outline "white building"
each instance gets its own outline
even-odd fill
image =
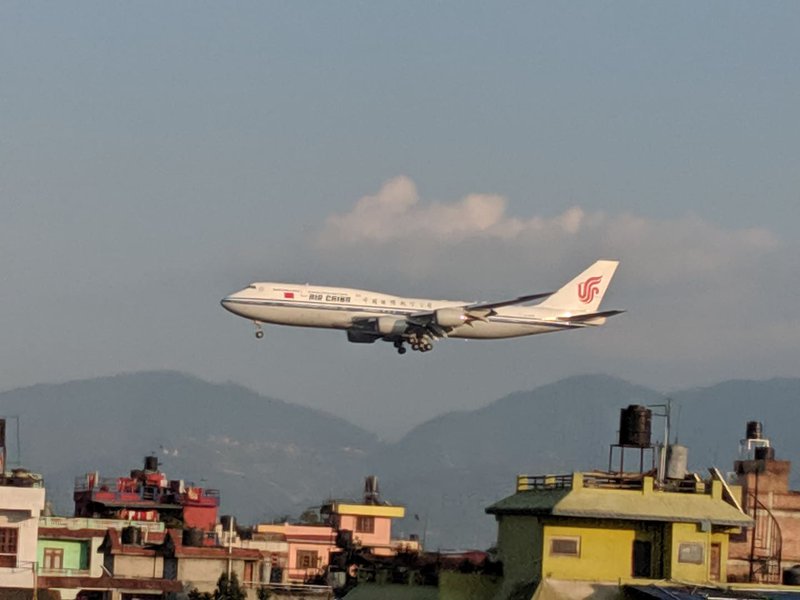
[[[40,477],[26,472],[22,473],[15,471],[11,476],[0,474],[0,588],[20,588],[33,589],[36,575],[38,526],[40,514],[45,505],[45,491]]]

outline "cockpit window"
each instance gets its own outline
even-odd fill
[[[252,284],[247,286],[247,289],[256,289],[256,286]]]

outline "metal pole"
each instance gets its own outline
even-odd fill
[[[231,571],[232,563],[232,534],[233,518],[232,516],[229,517],[228,546],[227,573],[228,581],[228,585],[230,586]]]

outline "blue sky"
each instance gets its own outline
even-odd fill
[[[4,388],[147,368],[177,368],[216,380],[235,380],[270,395],[334,412],[390,436],[442,411],[473,408],[513,390],[529,388],[572,373],[605,372],[664,389],[700,385],[735,376],[795,375],[800,339],[797,225],[800,214],[800,6],[793,2],[351,3],[46,3],[7,2],[0,5],[0,291],[3,297],[1,362]],[[608,302],[631,311],[600,331],[495,343],[444,343],[427,357],[396,357],[390,349],[346,346],[343,334],[270,328],[263,343],[256,343],[248,326],[220,310],[218,298],[254,279],[310,281],[435,296],[490,299],[552,289],[600,256],[623,260]],[[439,206],[457,209],[467,195],[501,197],[502,217],[454,237],[429,219]],[[363,197],[378,197],[397,182],[414,205],[399,224],[391,213],[381,216],[385,242],[362,239],[355,205]],[[524,224],[518,235],[502,234],[509,222]],[[334,214],[353,230],[332,231]],[[562,224],[571,218],[580,224],[569,232]]]

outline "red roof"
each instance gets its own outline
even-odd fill
[[[219,558],[226,558],[229,556],[236,559],[241,559],[260,560],[264,555],[260,550],[232,547],[229,552],[229,548],[222,546],[188,546],[183,544],[182,534],[182,530],[169,530],[164,546],[172,546],[172,554],[177,557],[196,557]]]

